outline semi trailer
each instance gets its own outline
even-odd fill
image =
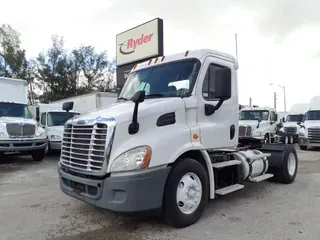
[[[244,141],[239,140],[239,116],[237,62],[233,56],[213,50],[202,49],[184,52],[169,56],[158,57],[134,66],[127,79],[116,104],[71,119],[65,123],[61,154],[58,166],[59,183],[61,191],[72,197],[101,208],[116,212],[131,214],[145,213],[161,215],[168,224],[178,228],[188,227],[199,220],[209,200],[243,189],[245,182],[255,183],[267,180],[290,184],[295,180],[298,168],[298,159],[296,151],[292,145],[278,144],[264,144],[259,140],[250,137]]]

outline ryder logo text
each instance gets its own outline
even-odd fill
[[[142,34],[139,38],[133,39],[135,38],[131,38],[127,40],[120,44],[119,45],[119,49],[120,53],[124,55],[128,55],[134,53],[137,47],[141,45],[146,44],[152,41],[153,33],[149,34]]]

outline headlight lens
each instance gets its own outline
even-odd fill
[[[262,132],[260,131],[256,131],[258,132],[254,132],[252,136],[255,137],[257,137],[262,136]]]
[[[150,159],[151,155],[151,148],[147,146],[142,146],[130,150],[125,152],[116,158],[114,162],[112,163],[111,168],[111,172],[129,171],[131,170],[142,169],[146,168],[149,164]]]
[[[4,132],[0,132],[0,138],[7,138],[9,136]]]
[[[58,135],[50,135],[50,139],[53,140],[59,140],[62,138]]]

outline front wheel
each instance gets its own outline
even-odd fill
[[[41,150],[36,150],[32,152],[32,157],[34,161],[42,161],[44,159],[45,155],[45,149],[39,149]]]
[[[168,178],[165,189],[163,217],[167,224],[171,225],[178,228],[183,228],[193,224],[198,221],[204,211],[204,209],[209,197],[209,182],[207,173],[203,166],[196,160],[189,158],[178,159],[178,162],[173,168]]]

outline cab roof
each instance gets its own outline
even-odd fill
[[[192,50],[171,55],[156,57],[150,60],[143,62],[139,64],[135,65],[131,71],[135,71],[150,67],[155,65],[159,65],[165,63],[171,62],[183,59],[189,59],[196,58],[201,60],[203,58],[209,55],[211,55],[217,58],[233,63],[237,65],[237,61],[232,55],[214,50],[208,49],[199,49],[197,50]]]
[[[250,110],[255,110],[260,111],[258,110],[262,111],[261,110],[273,111],[277,112],[275,108],[267,107],[243,107],[245,108],[241,109],[241,111]]]

